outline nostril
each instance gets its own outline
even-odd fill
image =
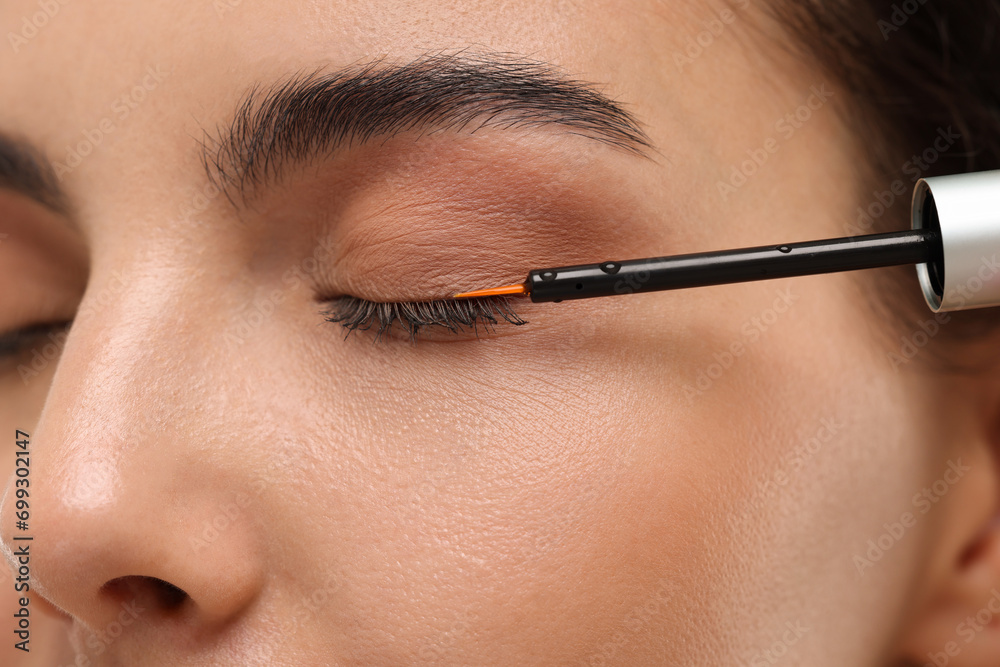
[[[141,607],[167,612],[175,611],[181,607],[188,598],[187,592],[166,581],[150,576],[125,576],[108,581],[103,586],[102,591],[119,602],[135,602]]]

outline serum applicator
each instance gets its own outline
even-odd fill
[[[690,254],[647,258],[531,270],[523,283],[458,293],[456,299],[504,295],[529,297],[533,302],[549,302],[714,285],[911,264],[916,265],[919,281],[927,304],[933,312],[1000,305],[1000,187],[1000,170],[926,178],[916,182],[911,205],[912,229],[904,231]]]

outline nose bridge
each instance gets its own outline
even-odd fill
[[[224,458],[204,454],[212,451],[212,421],[224,418],[224,408],[208,379],[222,363],[209,308],[192,315],[186,305],[191,298],[206,298],[207,290],[191,290],[192,283],[179,267],[153,270],[125,265],[93,278],[63,351],[41,418],[32,436],[30,529],[35,547],[31,566],[33,584],[55,604],[93,628],[100,628],[121,611],[120,594],[107,595],[119,580],[159,579],[185,592],[203,619],[226,617],[253,598],[261,577],[255,534],[247,513],[235,517],[207,549],[192,550],[198,527],[212,521],[232,504],[235,489],[244,488],[237,469],[228,469]],[[9,487],[0,510],[6,545],[17,531],[12,521],[14,497]]]
[[[94,276],[77,314],[46,405],[72,410],[72,422],[86,425],[89,419],[98,419],[109,432],[126,433],[148,423],[182,425],[190,416],[189,406],[212,400],[206,383],[202,379],[210,368],[219,365],[224,350],[215,332],[223,329],[227,315],[220,303],[226,301],[225,287],[200,276],[182,257],[171,256],[150,248]]]
[[[169,221],[136,238],[139,232],[128,230],[114,249],[95,256],[94,271],[73,323],[71,338],[53,382],[53,388],[73,388],[78,394],[74,407],[82,418],[89,410],[85,395],[109,396],[117,392],[120,398],[101,407],[102,422],[109,427],[116,419],[128,423],[143,419],[179,424],[191,418],[191,404],[202,410],[218,400],[220,386],[209,381],[209,371],[230,368],[245,361],[246,346],[233,345],[234,323],[253,299],[255,286],[246,267],[252,244],[247,239],[233,238],[191,222]],[[129,404],[142,404],[142,414],[128,408]]]

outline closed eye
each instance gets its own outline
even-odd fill
[[[486,333],[492,333],[495,326],[502,321],[518,326],[528,323],[513,311],[513,299],[505,296],[462,299],[448,299],[413,302],[374,302],[352,296],[343,296],[331,301],[329,309],[323,313],[326,321],[339,324],[346,329],[345,340],[354,330],[373,331],[375,343],[395,330],[402,332],[414,343],[423,332],[436,331],[447,334],[458,334],[473,332],[478,339],[480,326]]]
[[[58,335],[69,329],[70,321],[36,324],[0,334],[0,361],[15,359],[25,356],[32,349],[41,350],[47,345],[61,347]],[[51,356],[51,354],[42,356]]]

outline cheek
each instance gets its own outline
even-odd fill
[[[848,633],[858,638],[857,647],[890,634],[914,560],[901,554],[892,572],[863,577],[852,558],[883,532],[882,523],[895,520],[907,509],[914,489],[920,489],[921,461],[935,444],[920,429],[920,412],[905,378],[894,372],[869,313],[847,297],[857,293],[848,276],[829,277],[721,288],[711,318],[693,320],[683,356],[677,363],[678,382],[670,408],[682,424],[682,453],[703,476],[695,483],[706,492],[711,484],[718,492],[706,499],[704,531],[715,536],[726,567],[720,569],[722,608],[737,609],[760,626],[757,644],[781,636],[783,623],[800,621],[813,629],[808,649],[838,651],[838,638]],[[842,607],[845,619],[836,630],[830,626],[830,611]],[[755,641],[744,634],[735,641]]]
[[[458,645],[501,648],[516,634],[520,640],[564,655],[568,646],[600,648],[593,638],[617,633],[624,622],[651,630],[698,616],[699,640],[707,641],[716,630],[697,598],[709,596],[720,578],[713,573],[721,555],[707,524],[725,521],[724,475],[704,462],[706,449],[697,423],[691,424],[666,390],[676,372],[676,354],[664,347],[657,363],[652,366],[627,339],[628,329],[599,332],[594,324],[579,323],[558,337],[541,336],[533,349],[515,341],[522,335],[479,343],[412,347],[367,345],[335,363],[340,371],[327,378],[325,393],[331,397],[330,417],[343,437],[335,437],[338,496],[352,499],[337,528],[337,548],[343,552],[346,540],[355,576],[372,582],[359,602],[366,611],[356,616],[374,624],[389,622],[414,633],[414,645],[421,645],[428,630],[423,622],[406,624],[415,613],[445,624],[457,613],[474,628]],[[627,335],[615,346],[603,336]]]
[[[269,392],[303,398],[287,401],[285,423],[316,447],[295,478],[298,499],[280,501],[310,526],[311,553],[336,553],[352,592],[344,612],[372,647],[386,625],[409,637],[408,647],[438,651],[501,650],[512,635],[541,647],[583,646],[581,659],[598,650],[646,656],[660,638],[694,659],[725,636],[735,645],[754,647],[791,621],[813,622],[829,611],[830,590],[844,607],[890,611],[895,589],[859,585],[851,556],[886,518],[872,508],[891,508],[905,493],[908,470],[889,483],[883,474],[903,455],[906,415],[887,408],[908,404],[879,350],[864,333],[869,325],[841,295],[850,291],[829,277],[826,282],[796,282],[790,291],[773,283],[619,300],[564,329],[456,344],[379,345],[324,335],[315,357],[280,363],[289,386]],[[872,634],[869,616],[858,613],[852,633]],[[750,636],[733,615],[761,625],[760,635]],[[816,632],[815,646],[835,647],[834,636]],[[303,556],[303,572],[318,566]]]

